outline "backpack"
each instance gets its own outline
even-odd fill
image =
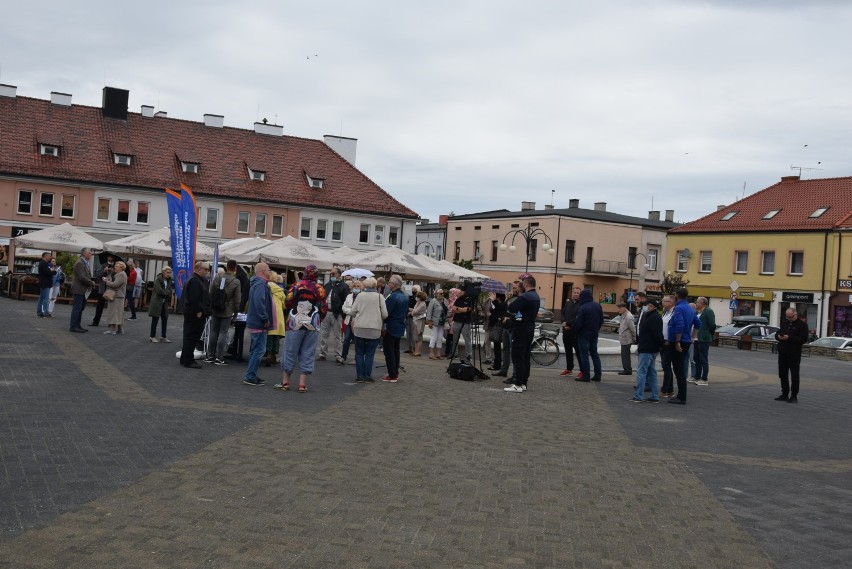
[[[214,286],[211,292],[211,307],[216,312],[221,312],[225,310],[227,305],[227,299],[225,291],[226,281],[224,278],[220,278],[218,286]]]

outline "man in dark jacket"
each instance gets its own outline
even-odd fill
[[[344,315],[343,310],[343,305],[350,292],[348,284],[340,278],[340,272],[338,268],[332,268],[330,280],[323,285],[325,289],[327,302],[329,311],[321,324],[317,360],[325,360],[332,350],[338,363],[342,363],[342,337],[341,332]]]
[[[201,365],[195,362],[194,354],[195,348],[203,333],[206,318],[212,313],[208,284],[206,279],[209,269],[207,263],[200,261],[195,261],[193,275],[183,287],[181,300],[184,320],[182,349],[180,359],[180,364],[185,367],[195,369],[201,369]]]
[[[234,324],[234,335],[232,340],[227,349],[228,357],[234,359],[238,362],[243,362],[244,335],[246,327],[245,320],[237,319]],[[242,266],[237,265],[236,276],[240,284],[240,304],[238,312],[245,314],[247,309],[249,286],[249,281],[248,274]]]
[[[604,320],[603,312],[599,303],[593,301],[591,290],[585,289],[579,295],[579,307],[573,328],[577,336],[579,365],[581,370],[575,380],[584,382],[595,381],[601,381],[602,367],[598,351],[598,335]],[[589,358],[591,358],[595,374],[590,376]]]
[[[577,312],[579,309],[579,296],[581,291],[581,287],[573,287],[571,298],[567,298],[561,312],[562,322],[562,333],[563,345],[566,357],[566,369],[559,374],[562,376],[569,376],[573,374],[574,362],[574,354],[576,351],[579,358],[576,332],[573,327]]]
[[[536,290],[536,279],[530,275],[523,279],[524,292],[512,304],[512,312],[507,315],[511,318],[512,338],[511,354],[515,377],[514,385],[504,388],[504,392],[522,393],[527,391],[527,386],[530,370],[531,347],[535,330],[535,321],[540,305],[540,298]]]
[[[663,326],[662,319],[658,311],[660,302],[655,299],[648,299],[643,306],[643,310],[640,320],[640,329],[638,335],[638,350],[639,361],[637,369],[637,382],[635,392],[630,401],[635,402],[647,401],[653,403],[659,403],[658,381],[655,362],[657,357],[664,345]],[[650,399],[643,400],[643,396],[646,386],[646,381],[651,392]]]
[[[38,262],[37,268],[38,274],[39,296],[37,304],[37,317],[41,318],[46,317],[51,317],[49,313],[49,299],[51,290],[53,286],[53,280],[55,268],[52,268],[50,262],[51,256],[51,252],[44,252]]]
[[[802,347],[808,338],[808,327],[800,318],[794,308],[787,308],[784,319],[781,323],[780,329],[775,336],[778,341],[778,364],[782,393],[776,400],[796,403],[799,390],[800,378],[799,373]]]

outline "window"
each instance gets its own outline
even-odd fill
[[[494,240],[492,240],[491,245],[491,256],[490,261],[492,262],[496,262],[497,260],[497,253],[499,248],[498,241]]]
[[[279,215],[272,215],[272,223],[271,236],[283,236],[283,216]]]
[[[481,226],[474,226],[474,230],[481,230]]]
[[[313,178],[309,176],[307,178],[310,187],[314,189],[322,189],[324,185],[324,179],[318,178]]]
[[[73,218],[75,214],[75,206],[76,196],[72,195],[63,195],[62,205],[60,215],[64,218]]]
[[[192,162],[183,162],[182,160],[181,165],[182,171],[185,173],[198,174],[200,170],[200,164]]]
[[[480,250],[480,241],[474,241],[473,244],[473,259],[475,260],[479,260],[481,255]]]
[[[132,156],[130,155],[114,153],[114,164],[122,166],[130,166],[132,162]]]
[[[249,227],[250,216],[250,212],[246,211],[240,211],[238,214],[238,218],[237,233],[248,233]]]
[[[500,225],[492,225],[491,228],[494,229],[499,229],[500,227]]]
[[[761,274],[774,274],[775,270],[775,251],[762,251],[761,270]]]
[[[748,251],[735,251],[735,273],[747,273],[748,267]]]
[[[32,206],[33,192],[28,190],[18,190],[17,214],[32,214]]]
[[[575,263],[575,251],[576,241],[572,240],[566,240],[565,245],[565,259],[564,257],[566,263]]]
[[[110,215],[111,200],[107,198],[99,198],[98,203],[97,215],[96,219],[100,221],[109,221]]]
[[[443,260],[443,250],[441,245],[438,245],[436,249],[436,260]]]
[[[454,261],[458,261],[460,257],[460,241],[455,241],[454,244]]]
[[[342,235],[343,221],[334,221],[332,224],[332,241],[342,241]]]
[[[738,211],[732,211],[725,215],[721,220],[722,221],[727,221],[731,219],[736,215],[737,215]]]
[[[368,244],[369,242],[370,224],[361,224],[359,232],[359,243]]]
[[[316,239],[321,240],[327,240],[327,229],[328,221],[323,219],[319,219],[317,224],[316,235]]]
[[[388,245],[393,246],[398,246],[398,237],[399,227],[390,227],[388,237]]]
[[[374,244],[379,245],[383,244],[384,234],[384,225],[376,225],[374,231]]]
[[[310,238],[312,229],[312,218],[302,218],[301,222],[300,235],[301,238]]]
[[[804,259],[804,252],[800,251],[791,251],[790,254],[789,275],[803,275]]]
[[[809,217],[812,218],[818,218],[822,216],[829,208],[827,207],[823,207],[815,210]]]
[[[700,265],[699,272],[707,273],[711,272],[712,268],[712,251],[700,251]]]
[[[147,202],[139,202],[137,205],[137,217],[136,222],[139,224],[148,224],[149,216],[149,210],[150,204]]]
[[[685,251],[681,250],[677,252],[677,265],[676,272],[686,272],[688,269],[689,258]]]
[[[117,222],[129,222],[130,200],[118,200],[118,207]]]
[[[765,214],[762,219],[764,220],[768,220],[773,218],[774,217],[779,213],[780,213],[781,209],[774,209]]]
[[[648,271],[657,271],[657,262],[659,249],[651,248],[647,250],[647,255]]]
[[[628,247],[628,269],[632,270],[636,270],[636,261],[638,250],[636,247]]]
[[[205,229],[214,231],[218,229],[218,208],[207,208],[206,214]]]
[[[59,146],[52,145],[46,144],[40,144],[40,154],[47,156],[58,157],[60,153],[60,149]]]
[[[266,235],[267,214],[265,213],[255,213],[255,234]]]
[[[265,171],[254,170],[248,167],[248,171],[250,179],[254,181],[265,181]]]
[[[40,204],[39,215],[44,216],[53,216],[54,202],[54,193],[42,193],[40,196]]]

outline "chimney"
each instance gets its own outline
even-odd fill
[[[324,135],[323,139],[325,144],[337,153],[353,166],[355,166],[357,146],[357,139],[331,135]]]
[[[154,107],[149,105],[142,105],[141,108],[141,115],[144,117],[149,117],[149,118],[154,116]]]
[[[720,211],[726,207],[723,203],[722,205],[717,205],[717,210],[715,211]]]
[[[157,111],[154,115],[155,118],[167,118],[168,115],[166,111]]]
[[[660,211],[656,210],[658,211],[649,211],[649,215],[648,219],[651,220],[660,220]]]
[[[545,204],[544,209],[547,210],[551,210],[555,209],[555,206],[551,204]]]
[[[431,221],[427,218],[422,218],[419,220],[419,224],[424,225],[431,223],[429,222]]]
[[[607,203],[605,202],[595,202],[594,205],[594,210],[597,211],[601,211],[605,212]]]
[[[263,122],[255,122],[254,125],[256,133],[261,134],[273,136],[283,136],[283,126],[280,125],[268,124],[264,118]]]
[[[223,128],[224,116],[220,115],[208,114],[204,114],[204,122],[205,126],[209,127],[218,128]]]
[[[15,98],[16,96],[16,91],[17,87],[15,86],[4,84],[0,84],[0,97],[4,97]]]
[[[72,95],[64,93],[56,92],[51,92],[51,103],[56,105],[65,106],[71,106],[72,102]]]
[[[448,222],[448,215],[444,214],[443,215],[439,215],[439,224],[442,225],[446,226]]]
[[[673,222],[674,210],[665,210],[665,221],[672,222]]]
[[[792,182],[799,181],[800,177],[801,176],[795,175],[791,176],[787,176],[781,177],[781,182]]]
[[[128,107],[129,91],[127,90],[110,87],[103,87],[102,112],[104,117],[126,120]]]
[[[579,199],[570,199],[569,202],[569,208],[579,208]]]
[[[527,210],[535,210],[535,202],[523,201],[521,204],[521,209],[522,211]]]

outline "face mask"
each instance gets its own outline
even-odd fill
[[[338,282],[338,277],[332,276],[330,280],[334,283]]]

